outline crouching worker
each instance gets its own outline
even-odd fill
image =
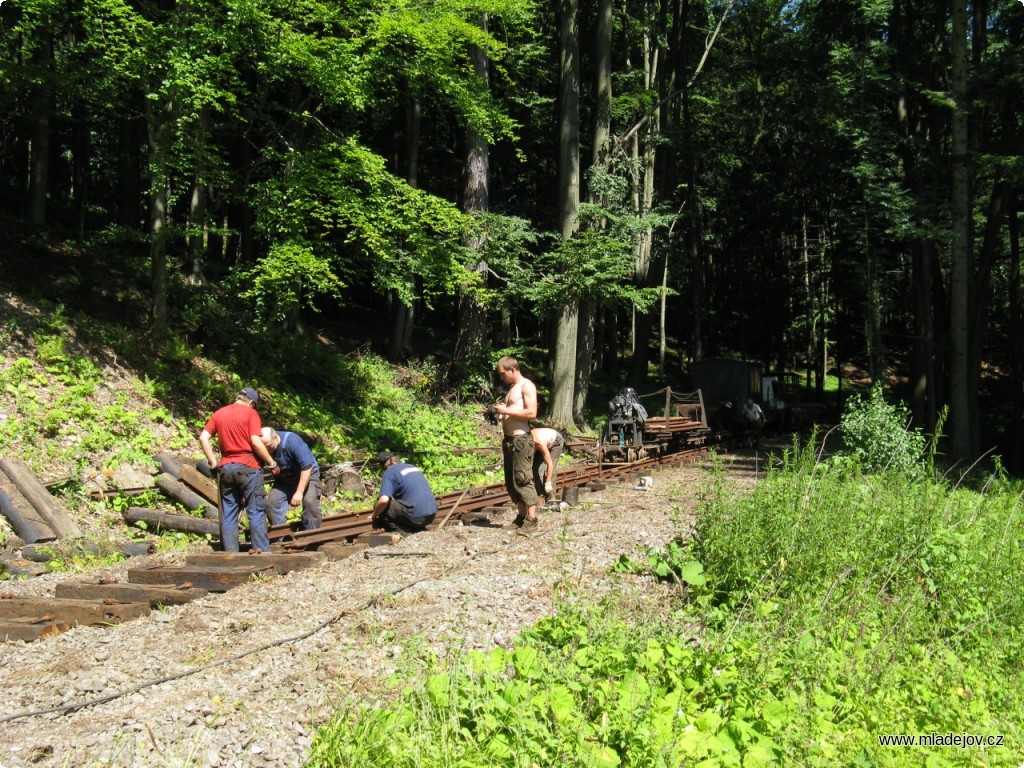
[[[273,485],[267,495],[267,511],[272,525],[285,524],[289,507],[302,507],[301,530],[319,529],[322,525],[320,468],[310,449],[300,435],[293,432],[279,431],[265,426],[261,433],[262,440],[271,456],[280,468],[280,474],[275,475]]]
[[[557,467],[560,456],[565,444],[565,440],[559,431],[552,427],[533,428],[530,432],[534,447],[533,469],[534,483],[538,496],[543,495],[548,505],[555,500],[556,487]]]
[[[416,533],[424,530],[434,520],[437,509],[435,497],[425,477],[419,468],[401,461],[389,451],[382,451],[377,457],[377,462],[384,471],[379,496],[372,510],[372,526],[392,532]]]

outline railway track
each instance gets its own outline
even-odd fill
[[[300,532],[294,524],[270,527],[271,552],[257,556],[215,552],[187,555],[184,565],[128,568],[127,581],[89,580],[67,581],[56,585],[54,597],[24,597],[0,596],[0,641],[33,641],[53,636],[79,625],[111,625],[143,616],[161,606],[182,604],[212,594],[224,592],[245,583],[315,566],[323,558],[340,559],[364,552],[368,548],[398,543],[400,536],[375,530],[370,521],[370,509],[325,517],[321,529]],[[692,463],[707,452],[703,446],[627,463],[574,463],[559,469],[558,483],[563,501],[582,492],[599,492],[613,483],[628,482],[660,467]],[[474,524],[493,525],[496,517],[513,506],[502,482],[483,486],[473,486],[437,496],[438,512],[430,529],[438,530],[446,526]]]

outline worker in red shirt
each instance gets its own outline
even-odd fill
[[[239,521],[242,509],[246,510],[249,523],[250,553],[269,552],[269,543],[265,514],[266,497],[261,466],[265,466],[273,472],[279,470],[261,438],[261,420],[257,410],[259,395],[255,389],[246,386],[239,393],[234,402],[217,410],[210,418],[198,438],[209,465],[217,475],[220,498],[220,533],[222,548],[224,552],[239,552]],[[211,439],[217,436],[221,457],[220,462],[216,460]]]

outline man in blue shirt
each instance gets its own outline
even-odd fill
[[[321,482],[319,465],[305,441],[296,433],[264,427],[261,433],[262,440],[271,456],[277,463],[281,473],[274,477],[274,483],[267,495],[266,507],[272,526],[285,523],[288,508],[302,506],[301,530],[320,529],[322,522],[321,499]]]
[[[382,451],[377,457],[377,462],[384,470],[380,493],[372,512],[372,523],[374,527],[390,531],[414,533],[424,530],[433,521],[437,511],[436,499],[425,477],[419,468],[401,461],[391,451]]]

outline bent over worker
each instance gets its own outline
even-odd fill
[[[319,529],[322,523],[320,467],[311,450],[301,436],[293,432],[264,427],[261,434],[268,451],[280,468],[280,474],[275,476],[273,485],[267,495],[267,509],[272,526],[286,523],[288,507],[302,507],[301,530]]]
[[[265,516],[266,493],[263,482],[261,463],[273,472],[279,471],[262,440],[260,417],[256,410],[259,400],[257,390],[246,386],[236,397],[234,402],[219,409],[212,415],[199,435],[199,441],[210,467],[217,473],[220,498],[220,534],[222,549],[226,552],[239,552],[239,522],[242,509],[246,510],[249,521],[249,533],[252,553],[270,551]],[[217,437],[221,455],[220,462],[216,460],[211,439]]]
[[[412,533],[423,531],[434,520],[437,510],[436,499],[421,469],[401,460],[389,451],[383,451],[377,455],[377,462],[384,470],[379,496],[373,508],[371,519],[373,526],[382,528],[386,531]]]
[[[534,447],[533,472],[534,482],[537,494],[545,497],[546,502],[550,503],[555,497],[556,487],[557,465],[566,441],[557,429],[547,427],[533,428],[530,432]]]

